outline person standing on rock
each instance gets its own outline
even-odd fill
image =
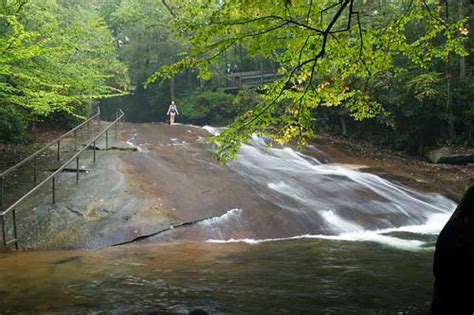
[[[179,113],[177,109],[177,107],[174,101],[173,100],[169,106],[169,108],[167,114],[168,115],[170,116],[170,125],[174,125],[175,117],[175,115],[179,115]]]

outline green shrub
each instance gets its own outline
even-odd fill
[[[222,91],[196,90],[192,94],[185,97],[178,101],[178,108],[183,117],[183,119],[189,122],[204,125],[202,124],[222,125],[230,123],[237,115],[241,114],[255,105],[258,99],[249,91],[242,91],[235,95],[229,94]]]
[[[25,113],[12,106],[0,106],[0,142],[16,142],[23,141],[25,138],[28,119]]]

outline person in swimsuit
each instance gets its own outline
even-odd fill
[[[177,107],[174,101],[173,100],[169,106],[169,108],[167,114],[168,115],[170,116],[170,125],[174,125],[175,117],[175,115],[179,115],[179,113],[177,109]]]

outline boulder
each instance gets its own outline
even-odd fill
[[[457,208],[439,235],[437,240],[434,258],[433,271],[435,279],[433,298],[431,308],[431,314],[474,314],[474,185],[471,184]]]
[[[474,163],[474,154],[464,154],[454,153],[449,147],[444,147],[428,152],[425,156],[433,163],[440,163],[449,164],[464,165],[470,163]]]

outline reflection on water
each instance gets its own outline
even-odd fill
[[[218,244],[198,243],[134,246],[91,252],[68,251],[60,252],[26,252],[0,256],[0,312],[35,311],[89,312],[100,311],[114,312],[165,311],[184,313],[195,308],[202,308],[210,312],[247,313],[323,313],[327,314],[354,313],[366,314],[380,311],[386,313],[417,313],[427,310],[431,292],[431,251],[409,253],[372,243],[325,240],[296,240],[249,245],[241,243],[231,244]]]

